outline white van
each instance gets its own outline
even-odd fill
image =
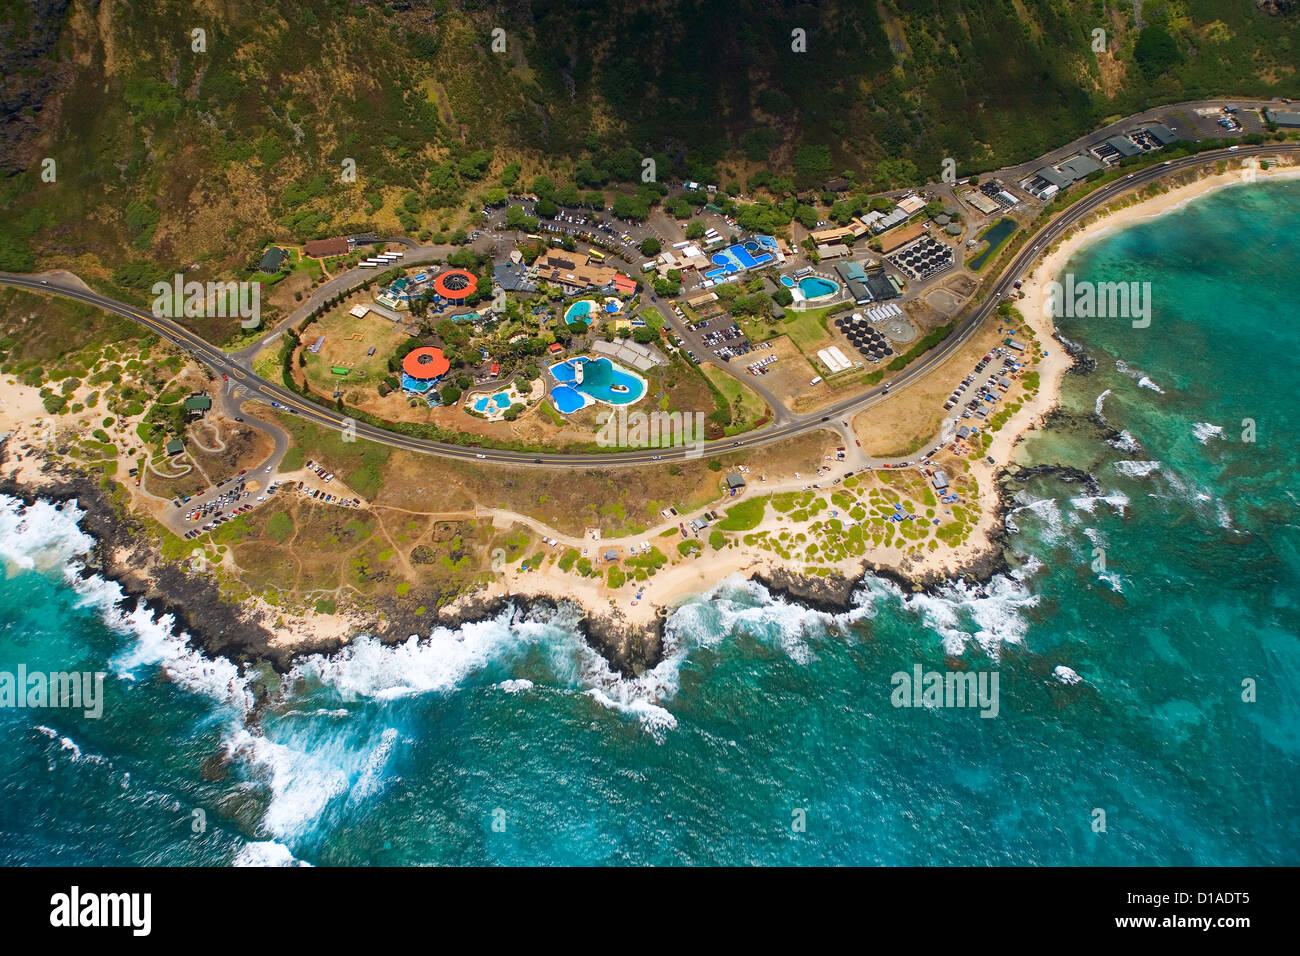
[[[822,376],[817,376],[810,380],[810,386],[814,386],[822,382]]]

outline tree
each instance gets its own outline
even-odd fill
[[[664,209],[678,219],[685,219],[690,217],[692,213],[691,205],[684,199],[679,197],[670,200],[664,203]]]
[[[510,206],[507,210],[505,223],[508,229],[514,229],[530,233],[536,230],[538,226],[538,218],[525,215],[522,206]]]
[[[692,221],[686,225],[685,236],[688,240],[695,240],[703,237],[706,231],[702,223],[698,221]]]
[[[534,210],[539,217],[546,218],[553,218],[559,210],[555,202],[548,198],[541,198],[535,205]]]
[[[883,189],[893,187],[906,187],[919,185],[920,179],[916,166],[911,160],[903,159],[899,160],[887,159],[877,164],[874,183],[877,187]]]
[[[491,162],[492,154],[486,150],[478,150],[461,160],[458,166],[458,172],[464,178],[472,180],[479,180],[484,176]]]
[[[620,218],[630,220],[643,221],[649,216],[649,202],[641,197],[636,197],[620,194],[615,199],[613,205],[613,213]]]
[[[642,254],[647,257],[652,257],[658,254],[661,250],[661,244],[659,240],[651,235],[642,240],[639,247]],[[688,228],[688,238],[690,237]]]
[[[1134,55],[1138,65],[1147,79],[1152,80],[1166,72],[1181,60],[1181,56],[1174,38],[1163,28],[1156,26],[1148,26],[1141,31],[1135,44]]]
[[[462,394],[461,389],[451,383],[443,386],[439,393],[442,402],[446,405],[453,405],[458,401]]]
[[[531,192],[541,198],[548,198],[553,195],[556,185],[553,180],[544,175],[537,175],[532,181],[531,188]]]

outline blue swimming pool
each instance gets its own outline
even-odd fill
[[[705,278],[715,279],[732,274],[739,273],[774,260],[774,255],[770,252],[761,250],[766,249],[776,250],[775,241],[771,240],[771,245],[761,240],[770,237],[757,237],[745,243],[736,243],[712,254],[709,259],[718,267],[705,272]]]
[[[493,395],[481,395],[472,405],[473,409],[479,413],[488,414],[494,410],[503,410],[508,409],[511,403],[507,392],[500,392]]]
[[[561,412],[572,411],[582,407],[586,401],[576,404],[583,396],[611,405],[627,405],[639,401],[645,394],[647,385],[641,377],[604,358],[576,357],[552,366],[550,370],[558,384],[552,389],[552,396]],[[566,403],[574,407],[565,408]]]
[[[580,300],[569,306],[564,315],[565,323],[581,321],[587,324],[591,323],[591,314],[597,307],[597,303],[591,300]]]
[[[781,276],[780,281],[783,286],[787,288],[793,288],[795,284],[794,280],[789,276]]]
[[[558,410],[565,414],[570,414],[583,408],[587,403],[587,399],[574,388],[568,385],[558,385],[553,388],[551,395]]]
[[[810,300],[828,297],[839,291],[839,286],[832,281],[816,276],[808,276],[798,281],[798,286],[806,299]]]

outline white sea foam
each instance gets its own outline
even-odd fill
[[[674,715],[664,707],[642,697],[635,697],[625,693],[616,699],[599,688],[592,688],[586,692],[602,706],[635,718],[641,723],[642,727],[656,739],[662,742],[668,732],[677,728],[677,721]]]
[[[317,656],[300,662],[282,682],[286,702],[293,703],[299,680],[322,685],[347,698],[389,701],[410,695],[453,692],[489,666],[508,665],[525,651],[545,653],[560,681],[601,706],[635,720],[657,740],[663,741],[678,725],[669,705],[677,692],[682,665],[690,654],[740,631],[779,649],[797,663],[811,662],[824,629],[874,617],[882,600],[899,601],[914,610],[954,654],[973,639],[995,657],[1004,641],[1022,642],[1028,624],[1019,611],[1037,602],[1024,583],[1041,566],[1033,562],[1012,576],[1000,576],[984,586],[951,585],[935,595],[903,595],[891,584],[873,578],[858,592],[853,609],[835,616],[776,598],[758,584],[736,577],[723,582],[707,595],[678,609],[665,623],[663,659],[655,668],[631,678],[619,674],[581,638],[577,608],[523,615],[508,609],[497,617],[388,646],[364,637],[332,657]],[[394,727],[345,719],[352,711],[323,704],[279,711],[254,724],[246,721],[254,703],[250,680],[226,659],[209,660],[190,646],[169,615],[155,618],[142,603],[124,602],[120,586],[94,576],[79,578],[73,569],[66,573],[86,606],[95,608],[111,628],[131,640],[111,661],[120,680],[139,679],[146,668],[161,669],[177,686],[228,707],[223,743],[228,756],[243,760],[265,784],[269,796],[262,825],[276,840],[245,846],[236,858],[240,865],[292,861],[292,841],[317,827],[336,803],[366,801],[391,780],[394,755],[403,745],[403,735]],[[45,545],[52,566],[66,565],[94,543],[76,528],[76,509],[20,508],[0,506],[0,529],[7,515],[13,544],[19,521],[45,529],[39,536],[26,535],[16,555],[19,565]],[[503,691],[516,694],[532,687],[532,681],[516,678],[498,682]]]
[[[182,633],[176,633],[171,615],[156,618],[143,602],[137,600],[132,607],[121,586],[98,575],[82,576],[83,568],[79,560],[94,546],[94,539],[80,530],[78,523],[85,513],[71,503],[60,509],[40,499],[27,508],[17,499],[0,495],[0,556],[13,567],[32,570],[61,570],[66,582],[79,596],[79,606],[94,609],[106,624],[117,633],[134,638],[134,643],[111,661],[117,676],[132,680],[137,669],[146,664],[159,665],[173,681],[191,691],[247,708],[249,694],[236,666],[225,659],[210,660],[191,648]]]
[[[987,583],[971,585],[964,581],[944,585],[934,594],[925,593],[905,594],[892,583],[873,578],[868,579],[869,588],[888,593],[919,615],[923,624],[940,637],[945,655],[956,656],[962,654],[973,640],[992,659],[999,660],[1003,644],[1022,644],[1030,624],[1022,612],[1038,604],[1038,597],[1029,590],[1026,582],[1044,566],[1032,556],[1023,567],[1008,575],[997,575]]]
[[[94,546],[94,539],[80,530],[77,523],[84,514],[74,503],[66,503],[61,507],[39,499],[27,508],[20,499],[0,494],[0,560],[10,569],[47,571],[64,567],[76,558],[85,554]]]
[[[1138,451],[1142,448],[1141,444],[1128,430],[1121,430],[1119,434],[1114,438],[1108,439],[1107,443],[1112,447],[1118,450],[1130,453]]]
[[[1096,417],[1103,423],[1107,422],[1103,412],[1103,408],[1105,400],[1111,393],[1111,389],[1106,389],[1098,395],[1095,401],[1094,408]]]
[[[1064,523],[1059,504],[1054,498],[1032,499],[1022,492],[1016,495],[1019,506],[1007,512],[1009,517],[1023,511],[1033,514],[1042,521],[1041,536],[1047,542],[1058,541],[1064,530]]]
[[[1164,395],[1164,390],[1142,370],[1130,367],[1127,363],[1122,360],[1116,360],[1115,365],[1117,371],[1135,380],[1140,387],[1146,388]]]
[[[272,833],[281,839],[291,839],[306,834],[321,822],[324,814],[334,800],[345,795],[354,800],[362,799],[377,791],[378,760],[386,760],[391,751],[392,738],[384,735],[389,728],[367,734],[354,724],[332,735],[323,735],[319,727],[308,726],[298,733],[291,729],[279,729],[274,733],[285,740],[273,740],[242,725],[234,727],[224,742],[228,757],[243,759],[264,779],[269,792],[269,800],[262,823]]]
[[[1071,668],[1065,665],[1057,665],[1053,670],[1053,674],[1059,682],[1067,685],[1080,683],[1082,679],[1078,673]]]
[[[1090,496],[1082,496],[1071,498],[1071,505],[1077,510],[1084,511],[1090,514],[1094,513],[1098,503],[1103,503],[1110,506],[1118,515],[1125,515],[1130,501],[1129,497],[1120,491],[1114,491],[1104,495]]]
[[[532,648],[542,648],[563,685],[588,694],[601,705],[633,717],[658,738],[677,723],[660,702],[676,693],[676,674],[687,651],[673,652],[666,637],[666,655],[656,668],[630,679],[612,670],[607,662],[579,636],[579,611],[564,607],[554,612],[539,611],[525,615],[508,608],[492,619],[466,623],[457,628],[436,628],[426,637],[413,637],[398,645],[384,645],[371,637],[361,638],[333,656],[317,655],[299,661],[286,679],[322,682],[347,698],[362,698],[385,701],[421,694],[450,694],[490,666],[507,665]],[[519,693],[535,686],[529,679],[509,679],[496,685],[508,693]]]
[[[1147,477],[1162,467],[1159,460],[1121,460],[1114,463],[1115,469],[1128,477],[1137,478]]]
[[[171,614],[154,615],[142,600],[128,605],[120,585],[95,575],[83,579],[69,572],[68,581],[81,597],[81,605],[95,608],[106,625],[121,634],[133,637],[134,642],[111,659],[110,665],[117,676],[125,680],[135,680],[142,668],[157,666],[174,683],[188,691],[232,707],[241,718],[252,709],[253,697],[248,682],[237,665],[225,658],[209,658],[191,646],[185,633],[177,630]]]
[[[374,748],[361,749],[350,763],[335,747],[321,745],[319,736],[302,739],[300,750],[268,740],[244,722],[254,703],[249,682],[236,665],[223,658],[211,659],[192,648],[170,615],[155,616],[142,601],[131,602],[118,584],[96,575],[83,576],[77,559],[93,546],[93,540],[75,526],[83,512],[73,506],[59,510],[41,501],[26,509],[13,499],[0,500],[0,540],[11,550],[15,567],[37,569],[62,567],[65,579],[80,597],[80,606],[94,609],[109,628],[129,641],[109,662],[115,676],[124,681],[137,680],[145,668],[157,668],[184,691],[203,696],[226,709],[217,715],[228,722],[223,742],[228,753],[246,754],[254,765],[268,767],[272,797],[264,824],[278,834],[300,832],[315,820],[337,788],[336,776],[357,778]],[[59,744],[74,762],[103,759],[82,754],[75,742],[65,738]],[[129,776],[123,776],[123,787],[129,786]]]
[[[358,777],[349,794],[349,802],[356,804],[380,792],[393,779],[387,775],[386,770],[398,739],[398,733],[395,728],[387,727],[381,732],[379,741],[373,749],[367,752]]]
[[[54,729],[44,725],[37,725],[34,729],[43,736],[53,741],[57,741],[61,752],[66,755],[68,761],[75,764],[84,763],[103,765],[108,765],[109,761],[102,756],[95,754],[84,754],[80,746],[68,736],[61,735]]]
[[[437,627],[428,638],[413,637],[399,644],[385,645],[370,637],[360,638],[333,655],[314,655],[297,662],[288,679],[306,678],[330,685],[346,699],[366,698],[386,700],[423,693],[445,693],[455,690],[471,675],[496,662],[507,661],[535,644],[543,644],[554,628],[543,621],[513,617],[508,611],[493,618],[467,623],[457,629]]]
[[[850,622],[876,613],[869,598],[842,616],[830,615],[773,597],[764,587],[736,576],[725,580],[700,599],[681,606],[665,623],[662,660],[653,668],[631,678],[617,672],[579,635],[579,610],[565,606],[554,612],[538,611],[525,615],[508,608],[493,619],[468,623],[455,629],[435,628],[428,637],[415,637],[394,646],[365,637],[333,655],[300,660],[286,680],[320,681],[347,697],[387,700],[418,694],[453,692],[490,666],[506,665],[532,647],[544,649],[560,682],[607,708],[637,720],[655,739],[662,740],[678,723],[666,705],[676,696],[682,664],[693,651],[716,644],[740,630],[781,649],[792,660],[803,665],[815,657],[808,637],[837,622]],[[530,680],[510,679],[494,685],[511,694],[534,687]]]
[[[311,865],[296,859],[288,847],[274,841],[250,842],[241,847],[230,865],[237,867],[306,867]]]
[[[1224,431],[1222,427],[1208,422],[1198,422],[1193,425],[1193,436],[1203,445],[1208,444],[1210,440],[1223,437]]]

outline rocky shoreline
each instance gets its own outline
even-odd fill
[[[350,637],[322,637],[288,646],[276,643],[273,625],[257,606],[228,600],[214,581],[158,554],[139,519],[127,513],[93,477],[78,470],[46,464],[41,470],[43,482],[37,487],[0,473],[0,492],[31,505],[37,498],[60,505],[74,501],[83,513],[79,526],[97,542],[86,558],[83,575],[98,575],[121,586],[126,604],[141,600],[155,618],[170,615],[194,646],[210,657],[223,657],[246,667],[265,663],[284,674],[303,656],[335,654],[349,643]],[[621,674],[630,678],[656,666],[664,657],[666,608],[647,624],[632,622],[618,612],[583,608],[562,597],[486,595],[472,593],[433,614],[417,617],[393,602],[374,609],[356,622],[355,632],[368,634],[385,644],[397,644],[438,627],[454,628],[510,613],[517,617],[551,616],[568,608],[579,611],[577,626],[584,641]],[[753,573],[750,578],[778,598],[828,614],[842,614],[854,607],[854,597],[868,573],[891,582],[905,594],[934,593],[955,579],[938,573],[910,574],[906,566],[898,569],[863,561],[861,575],[807,575],[786,569]],[[977,586],[1013,569],[1005,519],[1012,495],[1030,477],[1051,472],[1067,480],[1095,481],[1090,474],[1046,465],[1028,469],[1013,465],[999,473],[997,511],[988,546],[965,564],[957,578]],[[0,468],[7,462],[7,450],[0,442]]]

